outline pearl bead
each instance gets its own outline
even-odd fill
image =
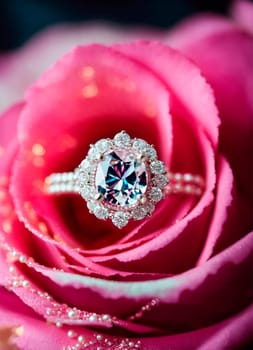
[[[69,318],[73,318],[75,316],[76,312],[75,311],[71,309],[71,310],[68,311],[68,316]]]
[[[78,335],[78,342],[83,343],[85,339],[81,334],[79,337]]]
[[[69,330],[67,334],[69,338],[70,337],[71,338],[75,336],[75,334],[73,330]]]
[[[93,322],[97,320],[97,316],[98,315],[94,314],[90,316],[89,319],[90,322]]]
[[[25,288],[26,288],[30,285],[29,281],[25,280],[22,282],[22,286]]]

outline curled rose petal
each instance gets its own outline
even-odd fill
[[[250,1],[240,0],[235,0],[232,5],[231,12],[232,17],[238,22],[240,26],[252,34],[253,34],[253,6],[251,2]]]
[[[117,42],[126,42],[140,38],[155,39],[160,38],[165,35],[163,32],[139,28],[129,28],[128,30],[103,23],[88,23],[76,25],[65,23],[44,30],[31,39],[19,50],[3,55],[1,52],[0,61],[0,73],[1,77],[0,86],[0,107],[1,111],[13,103],[23,98],[25,90],[47,69],[58,59],[77,45],[86,45],[94,43],[102,43],[108,45]],[[38,59],[38,52],[40,52],[40,59]]]
[[[252,139],[253,121],[252,117],[253,111],[252,93],[253,83],[253,70],[252,66],[253,54],[252,36],[226,20],[207,17],[208,18],[191,19],[180,27],[173,33],[169,35],[167,40],[173,44],[173,46],[179,49],[194,60],[210,83],[214,91],[222,122],[220,130],[220,143],[221,151],[228,159],[233,169],[235,178],[241,191],[245,192],[245,197],[248,197],[249,191],[252,195],[252,186],[248,186],[252,178],[252,171],[251,162],[248,161],[247,155],[252,153],[253,148]],[[197,38],[191,35],[195,33],[202,33]],[[208,30],[202,30],[204,22],[204,28],[208,27]],[[230,59],[233,54],[234,60]]]
[[[90,312],[94,309],[101,314],[111,313],[120,318],[129,317],[154,297],[159,299],[159,304],[141,317],[140,321],[144,324],[159,326],[163,329],[178,331],[188,330],[210,325],[218,320],[237,312],[250,302],[252,294],[252,280],[243,278],[245,273],[249,275],[252,268],[253,233],[251,233],[204,264],[177,276],[153,281],[131,283],[102,280],[63,272],[37,266],[33,266],[37,274],[41,274],[40,281],[48,291],[58,299],[64,297],[64,301],[70,305],[74,305],[78,308]],[[39,305],[35,294],[31,299],[24,289],[14,287],[13,291],[30,305]],[[238,286],[233,288],[235,280]],[[229,290],[229,296],[225,291]]]

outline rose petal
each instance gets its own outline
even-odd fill
[[[206,24],[211,29],[198,39],[191,35],[198,31],[202,33],[203,25],[203,19],[193,18],[185,25],[175,31],[172,37],[168,36],[168,42],[173,39],[173,45],[184,52],[187,56],[192,58],[201,69],[204,75],[208,80],[214,90],[222,122],[220,130],[220,150],[228,159],[234,172],[235,179],[240,190],[243,191],[247,198],[252,191],[252,186],[248,186],[252,177],[252,169],[249,157],[253,149],[252,139],[253,125],[253,102],[252,98],[253,82],[253,40],[252,36],[248,35],[230,22],[223,20],[223,25],[217,25],[217,20],[210,17]],[[183,36],[185,41],[180,40]]]
[[[1,54],[0,61],[0,109],[2,110],[18,100],[23,99],[24,93],[29,86],[47,69],[58,59],[77,45],[86,45],[94,43],[98,43],[111,44],[117,42],[123,42],[140,38],[160,38],[165,34],[157,30],[138,28],[119,28],[119,25],[115,26],[96,22],[96,23],[74,24],[61,24],[50,27],[37,34],[20,49],[5,55]]]
[[[253,306],[251,305],[241,312],[234,316],[224,321],[211,326],[190,332],[161,337],[147,338],[142,339],[142,343],[146,350],[150,350],[154,349],[154,345],[157,350],[167,350],[169,348],[173,350],[192,349],[199,349],[203,350],[216,349],[232,349],[236,348],[241,349],[250,347],[253,341],[252,328]]]
[[[34,346],[36,345],[36,350],[43,350],[47,347],[51,349],[58,350],[76,346],[81,344],[89,349],[96,349],[100,348],[107,349],[109,345],[112,349],[122,348],[128,344],[131,348],[137,344],[141,345],[141,338],[122,338],[117,335],[117,331],[108,334],[108,331],[105,335],[100,329],[98,333],[91,329],[78,326],[64,326],[57,323],[58,327],[54,324],[49,323],[37,316],[33,311],[28,308],[13,294],[3,289],[0,289],[0,295],[1,299],[4,303],[0,305],[0,325],[2,324],[6,325],[6,322],[13,325],[18,325],[16,334],[19,335],[14,340],[20,350],[35,350]]]
[[[48,284],[58,298],[64,296],[65,302],[79,306],[83,309],[96,311],[102,313],[110,313],[122,318],[126,317],[134,311],[134,307],[139,308],[149,300],[157,297],[161,303],[142,317],[142,323],[153,325],[168,329],[174,332],[178,331],[194,329],[205,326],[223,319],[247,306],[251,299],[252,293],[252,283],[251,279],[245,279],[245,275],[251,276],[252,268],[253,231],[252,232],[202,265],[177,276],[153,281],[129,283],[103,280],[41,268],[37,270],[48,280]],[[233,288],[236,282],[237,288]]]
[[[209,86],[201,75],[199,69],[183,56],[179,53],[166,46],[156,43],[145,42],[141,43],[135,43],[114,46],[116,49],[140,63],[148,66],[150,70],[154,72],[165,84],[171,94],[172,103],[171,110],[172,114],[178,114],[189,118],[194,126],[200,126],[205,132],[210,139],[213,145],[217,145],[218,129],[219,121],[212,91]]]
[[[208,231],[208,235],[199,259],[198,264],[201,264],[212,256],[216,254],[243,237],[250,228],[251,218],[251,213],[246,201],[237,193],[234,187],[233,175],[228,163],[222,156],[219,160],[217,178],[216,196],[215,205]]]
[[[236,21],[239,25],[247,31],[253,34],[253,4],[249,1],[241,0],[237,0],[232,2],[231,13],[232,16]]]
[[[13,294],[0,287],[1,306],[0,304],[0,324],[4,325],[6,323],[18,326],[23,329],[23,334],[14,340],[20,350],[33,350],[36,343],[36,350],[43,350],[46,348],[57,349],[61,349],[65,346],[74,343],[67,336],[65,331],[47,323],[36,315],[33,311],[24,304]]]
[[[20,252],[20,255],[33,256],[37,261],[44,262],[48,266],[66,267],[66,265],[62,264],[62,259],[59,259],[59,254],[55,248],[50,246],[41,240],[39,241],[33,236],[30,233],[18,219],[15,212],[12,199],[9,192],[9,185],[13,162],[15,158],[18,147],[17,136],[17,124],[19,116],[23,108],[24,104],[20,103],[7,110],[1,117],[0,122],[0,138],[1,140],[0,151],[2,150],[0,157],[1,160],[0,165],[0,217],[0,233],[2,236],[2,240],[1,244],[5,250],[12,249]],[[47,255],[46,257],[41,254],[42,250],[47,250]],[[42,229],[41,222],[38,226]]]
[[[167,336],[153,337],[138,339],[132,339],[134,342],[140,340],[141,346],[147,349],[154,349],[154,345],[158,350],[167,350],[169,345],[172,349],[179,350],[190,347],[205,350],[212,348],[235,347],[235,343],[238,348],[248,345],[252,342],[252,321],[253,307],[251,306],[234,316],[222,322],[209,327],[191,332]],[[1,289],[1,300],[5,302],[0,305],[8,305],[5,309],[1,306],[0,319],[0,324],[8,324],[22,325],[24,332],[21,337],[15,340],[21,350],[34,350],[33,345],[36,344],[36,349],[40,350],[44,350],[45,342],[47,347],[51,346],[55,350],[74,343],[70,338],[66,337],[66,328],[58,328],[43,321],[33,315],[32,311],[27,308],[13,295]],[[86,329],[82,329],[82,334],[89,338],[95,332],[91,332]],[[45,340],[45,333],[47,336]]]

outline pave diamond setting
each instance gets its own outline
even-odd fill
[[[80,164],[77,171],[77,183],[80,189],[80,193],[87,203],[88,210],[98,218],[104,220],[111,219],[112,223],[119,228],[126,226],[130,219],[136,220],[140,220],[151,215],[155,204],[159,202],[163,197],[163,190],[169,181],[167,177],[164,163],[157,159],[157,154],[155,148],[144,140],[136,138],[132,139],[125,131],[123,131],[115,135],[113,139],[102,139],[97,141],[95,145],[91,145],[87,156]]]

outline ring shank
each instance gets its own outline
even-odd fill
[[[168,179],[168,183],[164,189],[164,195],[166,196],[170,194],[183,194],[194,195],[198,196],[202,195],[204,188],[204,181],[203,176],[189,173],[174,173],[167,171],[166,175]],[[46,187],[46,191],[51,194],[77,193],[80,194],[81,189],[79,183],[78,184],[79,169],[77,168],[72,172],[54,173],[47,177],[45,181]]]

